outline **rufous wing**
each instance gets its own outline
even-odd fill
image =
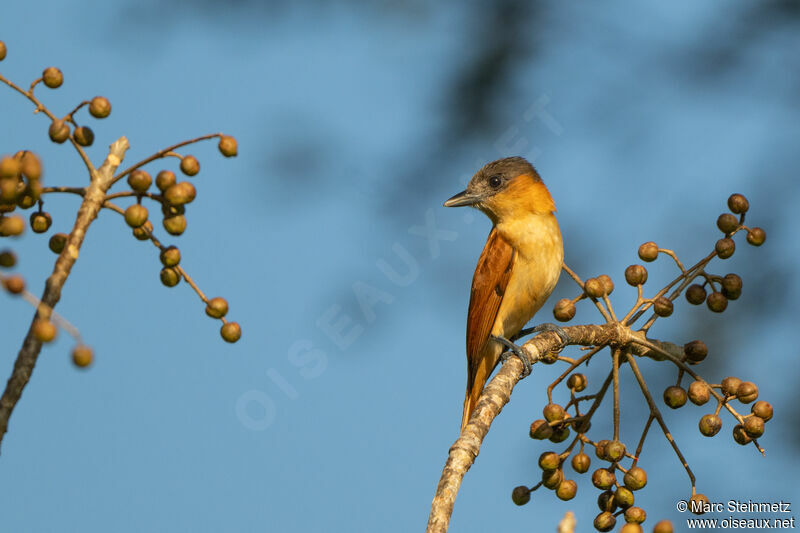
[[[468,376],[462,423],[462,429],[466,426],[489,376],[495,367],[500,350],[497,344],[489,341],[501,303],[511,275],[515,254],[513,247],[503,239],[497,230],[493,228],[477,264],[473,280],[468,313],[466,343],[468,367]]]

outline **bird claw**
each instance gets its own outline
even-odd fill
[[[522,348],[504,337],[500,336],[494,336],[493,334],[492,338],[506,347],[510,351],[501,352],[500,359],[503,364],[512,354],[518,356],[523,365],[523,370],[521,375],[521,379],[527,377],[532,372],[532,366],[528,357],[525,353]]]
[[[556,352],[560,352],[569,343],[570,339],[564,330],[558,325],[551,323],[544,323],[533,327],[521,330],[517,335],[512,338],[514,340],[523,337],[532,333],[539,333],[551,331],[556,333],[559,337],[561,341],[561,345]]]

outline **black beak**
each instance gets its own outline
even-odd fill
[[[468,206],[476,204],[480,201],[480,197],[470,194],[465,190],[455,195],[446,201],[442,204],[446,207],[451,207]]]

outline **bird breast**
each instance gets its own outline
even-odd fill
[[[503,298],[492,333],[508,338],[518,333],[533,316],[544,304],[554,289],[560,275],[563,259],[563,246],[560,230],[555,217],[551,212],[547,214],[531,214],[526,217],[497,225],[498,232],[517,250],[510,279]]]

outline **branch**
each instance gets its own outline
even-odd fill
[[[447,531],[454,504],[462,479],[477,457],[483,440],[487,434],[493,421],[510,399],[510,395],[520,378],[524,366],[518,357],[510,357],[484,389],[471,419],[451,448],[434,497],[426,532],[431,533],[443,533]],[[570,326],[562,328],[569,338],[568,345],[596,346],[607,345],[628,349],[631,354],[662,360],[665,356],[654,349],[633,342],[644,340],[644,333],[632,331],[618,323],[599,325]],[[545,332],[531,339],[522,346],[523,350],[534,364],[542,355],[559,349],[562,345],[559,336],[553,332]],[[683,348],[671,343],[649,340],[650,344],[678,358],[682,357]]]
[[[106,192],[112,183],[114,173],[122,161],[129,144],[125,136],[111,144],[106,160],[98,170],[88,163],[92,181],[86,189],[74,226],[68,237],[65,247],[56,260],[53,271],[46,282],[44,291],[34,316],[34,322],[38,319],[48,319],[51,315],[54,307],[60,299],[61,291],[77,258],[87,230],[96,217],[105,199]],[[0,401],[0,444],[7,430],[10,416],[31,376],[42,346],[41,342],[34,337],[31,325],[21,347],[12,372]]]

